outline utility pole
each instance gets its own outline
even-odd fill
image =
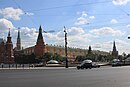
[[[66,27],[64,26],[65,38],[65,55],[66,59],[65,57],[66,63],[65,69],[66,68],[68,68],[68,64],[67,51],[67,36]]]

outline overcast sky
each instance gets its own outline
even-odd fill
[[[12,46],[15,47],[16,45],[16,40],[18,28],[20,28],[22,45],[24,48],[28,47],[33,46],[36,44],[37,34],[36,32],[38,31],[40,25],[41,25],[43,30],[48,32],[49,33],[43,33],[44,37],[44,40],[46,44],[60,45],[64,46],[64,27],[65,25],[67,30],[68,36],[68,46],[73,47],[88,49],[89,44],[90,45],[92,46],[92,50],[96,50],[107,51],[107,52],[112,51],[113,43],[114,39],[115,40],[117,48],[117,49],[121,55],[123,52],[128,53],[126,54],[130,53],[130,40],[128,40],[128,36],[130,36],[130,0],[0,0],[0,38],[2,38],[6,39],[7,37],[8,29],[11,28],[11,32],[12,40],[14,45]],[[56,31],[54,32],[49,32],[50,31]]]

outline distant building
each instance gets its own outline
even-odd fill
[[[118,58],[118,52],[116,48],[115,41],[113,43],[113,49],[112,54],[113,58]]]
[[[7,36],[7,41],[5,41],[2,39],[0,39],[0,63],[6,63],[10,64],[14,63],[14,57],[13,53],[14,55],[13,50],[13,45],[11,40],[10,31],[9,29],[8,38]]]

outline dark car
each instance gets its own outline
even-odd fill
[[[117,66],[121,66],[122,64],[122,62],[118,59],[113,59],[112,61],[112,65],[111,63],[112,67]]]
[[[90,60],[84,60],[81,64],[77,66],[77,69],[89,69],[87,68],[91,69],[92,67],[92,61]]]

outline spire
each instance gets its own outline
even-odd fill
[[[88,52],[88,54],[92,54],[92,50],[90,45],[89,47]]]
[[[91,51],[91,46],[89,46],[89,51]]]
[[[38,39],[43,39],[42,33],[42,29],[40,24],[39,30]]]
[[[10,37],[10,29],[9,27],[8,37]]]
[[[113,43],[113,51],[117,51],[116,50],[115,40]]]
[[[16,46],[18,47],[16,47],[18,51],[21,50],[21,43],[20,32],[20,28],[18,28],[18,33]]]
[[[12,43],[10,33],[10,27],[9,30],[7,38],[7,43]]]
[[[42,29],[40,24],[39,31],[39,32],[37,40],[37,44],[39,44],[43,45],[44,43],[44,42],[42,34]]]
[[[112,55],[114,58],[118,58],[118,52],[116,48],[115,41],[113,43],[113,48]]]
[[[20,28],[18,28],[18,37],[16,38],[20,39]]]

